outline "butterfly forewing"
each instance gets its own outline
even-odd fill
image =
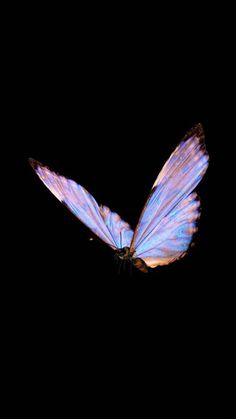
[[[135,254],[146,262],[147,265],[153,267],[159,265],[167,264],[181,257],[186,251],[191,241],[195,228],[195,222],[199,215],[199,204],[195,194],[191,194],[202,178],[208,166],[208,155],[204,146],[204,133],[201,125],[199,124],[188,133],[167,161],[157,178],[153,186],[143,210],[134,234],[131,245],[131,251],[135,250]]]
[[[39,177],[47,187],[57,198],[61,202],[67,206],[77,218],[93,231],[97,236],[114,249],[126,246],[130,246],[131,239],[133,235],[133,232],[128,224],[121,219],[119,215],[113,212],[107,207],[103,206],[99,206],[93,196],[84,188],[72,180],[57,174],[49,169],[49,168],[34,160],[30,159],[31,164]]]

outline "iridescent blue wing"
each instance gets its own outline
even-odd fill
[[[130,246],[133,233],[129,225],[121,219],[119,215],[113,212],[107,207],[103,206],[99,206],[93,196],[84,188],[72,180],[59,175],[52,171],[47,167],[32,159],[30,159],[30,163],[41,180],[56,197],[61,202],[66,205],[68,209],[96,235],[102,240],[114,249]]]
[[[193,234],[196,230],[195,224],[200,212],[199,207],[199,203],[196,194],[191,194],[202,178],[208,166],[208,156],[204,144],[204,135],[202,126],[199,124],[186,134],[183,140],[171,155],[158,176],[153,186],[140,218],[132,239],[131,248],[137,257],[143,259],[148,266],[153,267],[159,265],[168,264],[181,257],[185,254],[191,242]]]

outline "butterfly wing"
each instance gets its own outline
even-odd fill
[[[192,239],[192,236],[196,229],[195,225],[200,213],[198,200],[196,194],[191,193],[201,180],[208,166],[208,156],[204,144],[204,135],[202,126],[199,124],[191,130],[187,134],[172,154],[164,166],[157,178],[153,186],[140,218],[133,237],[130,250],[135,251],[136,256],[144,260],[147,265],[151,267],[170,263],[184,255]]]
[[[130,245],[133,234],[133,232],[128,224],[121,219],[119,215],[113,212],[107,206],[99,206],[93,196],[84,188],[72,180],[59,175],[52,171],[47,167],[32,159],[30,159],[30,163],[33,168],[41,180],[56,197],[61,202],[82,222],[96,235],[113,249],[125,247]]]
[[[184,256],[192,240],[192,236],[196,231],[196,221],[200,215],[200,204],[196,193],[192,193],[178,204],[168,215],[161,220],[156,231],[150,236],[148,240],[144,241],[138,245],[136,252],[137,257],[142,259],[146,264],[148,266],[153,268],[159,265],[166,265]]]

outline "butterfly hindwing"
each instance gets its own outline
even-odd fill
[[[143,240],[139,245],[136,251],[136,255],[144,261],[148,267],[153,267],[160,265],[165,265],[175,261],[185,254],[192,240],[193,234],[197,231],[196,222],[200,215],[200,203],[196,193],[192,193],[182,201],[165,217],[164,217],[150,236],[148,241]]]
[[[129,247],[133,236],[133,232],[130,227],[128,223],[124,222],[118,214],[113,212],[106,206],[100,206],[100,212],[105,223],[111,234],[116,245],[116,248],[120,249],[124,247]]]

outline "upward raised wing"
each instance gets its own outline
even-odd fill
[[[208,166],[208,156],[204,144],[204,135],[202,126],[199,124],[186,134],[183,140],[178,146],[167,161],[157,178],[153,186],[140,218],[133,237],[131,245],[131,251],[135,251],[136,256],[143,259],[148,266],[153,267],[160,265],[167,264],[181,257],[186,251],[192,239],[192,236],[195,230],[195,222],[199,215],[199,205],[196,194],[191,194],[202,178]]]
[[[111,247],[114,249],[130,246],[133,233],[129,225],[121,219],[119,215],[113,212],[107,206],[99,206],[93,197],[85,188],[73,181],[57,174],[45,166],[35,160],[30,159],[30,163],[33,168],[41,180],[56,197],[61,202],[67,206],[77,218],[87,226],[90,230]]]

